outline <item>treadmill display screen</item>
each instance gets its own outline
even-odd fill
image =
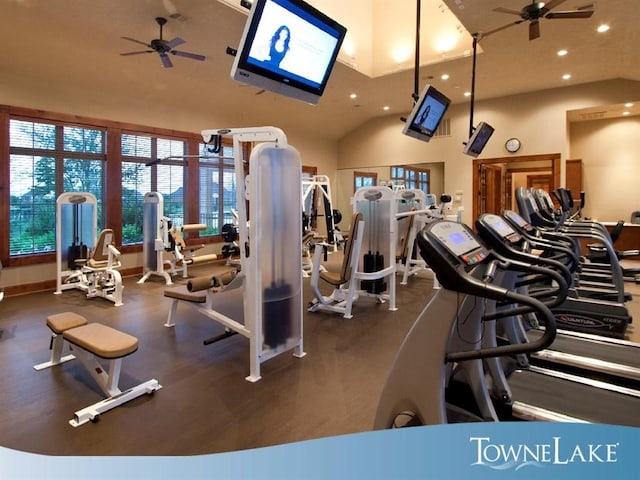
[[[527,223],[521,216],[516,213],[512,211],[505,211],[504,214],[509,217],[510,221],[511,220],[521,227],[526,227]]]
[[[503,219],[496,215],[486,215],[484,218],[485,222],[499,235],[503,238],[505,238],[515,233],[515,232]]]
[[[463,225],[455,222],[442,222],[431,228],[431,233],[436,236],[439,242],[456,256],[461,257],[466,253],[481,247],[481,246],[465,229]]]

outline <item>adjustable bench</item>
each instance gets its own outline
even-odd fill
[[[108,398],[75,412],[74,417],[68,422],[75,427],[90,421],[96,422],[101,414],[144,394],[151,394],[162,387],[155,378],[121,392],[118,386],[123,358],[135,352],[138,348],[137,338],[105,325],[97,323],[88,323],[85,317],[72,312],[64,312],[47,317],[47,326],[53,331],[50,361],[34,366],[37,371],[77,358],[72,354],[61,356],[65,340]],[[98,359],[107,360],[109,365],[107,374]]]

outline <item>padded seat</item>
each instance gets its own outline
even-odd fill
[[[62,334],[65,340],[101,358],[108,359],[117,359],[128,355],[136,351],[138,347],[138,339],[130,335],[99,323],[92,323],[67,330]]]
[[[349,239],[345,245],[343,261],[339,272],[334,272],[324,271],[320,272],[319,278],[334,286],[339,286],[348,282],[351,277],[352,271],[351,261],[353,248],[353,239],[357,237],[359,223],[362,219],[362,214],[359,212],[353,215],[350,230]]]
[[[189,291],[186,285],[172,289],[168,289],[164,291],[164,296],[170,298],[191,302],[198,303],[205,303],[207,298],[207,290],[202,290],[194,292]]]
[[[88,323],[87,319],[83,316],[73,312],[64,312],[48,316],[46,323],[49,328],[56,334],[61,334],[67,330],[85,325]]]

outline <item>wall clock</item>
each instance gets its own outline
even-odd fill
[[[521,147],[521,143],[519,139],[515,138],[509,138],[505,143],[505,147],[508,152],[513,153],[517,152],[520,148]]]

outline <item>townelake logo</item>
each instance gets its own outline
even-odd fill
[[[483,466],[498,470],[514,469],[516,471],[527,466],[540,467],[547,465],[565,465],[579,463],[596,464],[617,463],[619,442],[611,444],[592,444],[588,443],[574,444],[566,444],[562,441],[562,437],[552,437],[549,443],[522,443],[514,444],[494,443],[490,437],[470,437],[469,441],[475,448],[475,462],[470,466]]]

